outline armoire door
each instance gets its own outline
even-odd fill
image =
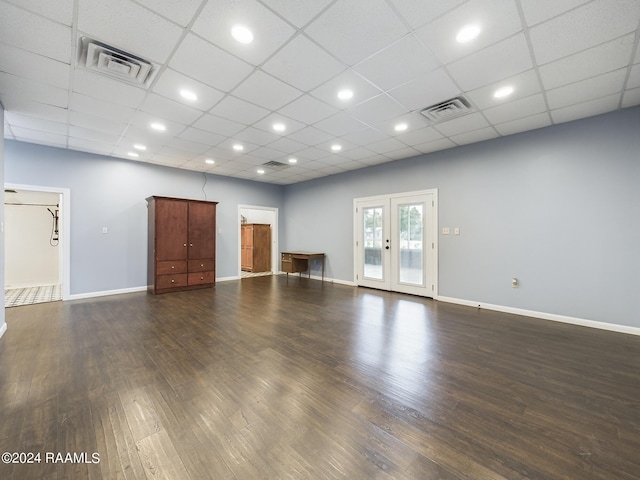
[[[156,228],[161,233],[156,236],[156,260],[160,261],[173,260],[186,260],[187,256],[187,251],[188,233],[186,227],[188,216],[188,206],[187,202],[164,199],[157,199],[155,208]]]
[[[215,239],[216,217],[216,205],[202,202],[188,202],[188,239],[189,243],[188,254],[188,259],[210,259],[215,258]]]

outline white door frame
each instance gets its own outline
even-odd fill
[[[432,252],[431,260],[432,268],[431,274],[433,289],[425,289],[424,295],[432,298],[437,299],[438,295],[438,199],[438,189],[429,189],[420,191],[402,192],[391,194],[368,197],[353,198],[353,236],[354,240],[353,247],[353,279],[355,286],[361,283],[358,277],[361,262],[358,243],[359,239],[359,218],[357,210],[358,203],[371,202],[387,202],[391,203],[391,199],[396,198],[425,195],[431,195],[433,200],[433,215],[430,234],[434,248],[428,250],[425,246],[425,255],[428,251]],[[388,275],[391,284],[391,273],[389,270]]]
[[[237,231],[238,235],[238,263],[237,261],[238,268],[237,272],[238,278],[241,278],[241,227],[242,223],[241,214],[241,210],[260,210],[269,211],[274,214],[274,222],[272,226],[271,251],[271,272],[276,275],[279,271],[278,238],[279,238],[278,231],[278,208],[272,207],[238,204],[238,216],[237,214],[238,221]]]
[[[66,188],[5,183],[4,188],[7,189],[53,193],[60,194],[61,198],[60,205],[60,209],[62,213],[61,232],[59,245],[61,249],[61,255],[59,256],[60,268],[62,275],[62,300],[70,300],[70,268],[71,234],[70,195],[70,189]]]

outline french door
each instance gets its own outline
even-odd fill
[[[426,191],[358,199],[354,200],[355,208],[355,258],[356,284],[363,286],[424,296],[433,297],[437,296],[437,218],[436,214],[437,190]]]

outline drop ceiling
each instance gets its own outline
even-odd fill
[[[4,138],[239,178],[279,184],[289,184],[565,122],[640,104],[640,0],[310,0],[134,0],[0,0],[0,99],[5,109]],[[151,64],[152,70],[146,83],[137,85],[86,68],[80,51],[84,37],[126,52]],[[432,122],[421,110],[459,96],[470,106],[466,112]],[[254,38],[250,44],[238,43],[230,33],[235,24],[250,28]],[[455,40],[462,28],[477,27],[479,35],[463,44]],[[108,60],[103,64],[116,73],[130,66]],[[495,98],[496,90],[510,86],[512,94]],[[351,89],[352,98],[339,99],[338,92]],[[150,128],[153,123],[163,125],[163,132]],[[191,93],[191,99],[180,96],[183,89]]]

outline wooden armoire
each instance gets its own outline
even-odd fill
[[[251,272],[263,272],[271,270],[271,226],[268,224],[251,224],[241,224],[241,270]]]
[[[211,287],[215,286],[216,218],[216,202],[183,199],[158,196],[147,197],[148,207],[148,290],[155,294],[177,291]]]

